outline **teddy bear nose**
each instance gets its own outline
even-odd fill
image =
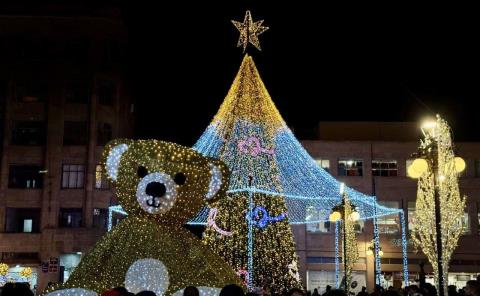
[[[146,194],[151,196],[154,197],[161,197],[165,194],[166,190],[166,188],[164,184],[162,183],[156,182],[152,182],[148,184],[146,188]]]

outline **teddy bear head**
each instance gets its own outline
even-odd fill
[[[128,214],[156,220],[163,223],[182,225],[190,219],[207,203],[214,202],[226,194],[228,186],[229,172],[225,164],[221,161],[204,156],[190,148],[173,143],[154,140],[140,140],[116,139],[106,145],[103,155],[103,164],[105,173],[114,186],[120,204]]]

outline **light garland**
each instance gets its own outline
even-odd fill
[[[32,268],[28,267],[24,267],[20,272],[20,274],[22,277],[29,278],[32,274],[33,273]]]
[[[0,263],[0,276],[4,276],[8,274],[9,268],[9,266],[8,265],[4,263]]]
[[[251,222],[253,225],[261,229],[264,229],[270,223],[272,223],[284,220],[286,217],[286,213],[281,213],[280,215],[273,217],[270,216],[265,208],[261,206],[257,206],[251,211],[247,212],[246,217],[247,221]]]
[[[244,269],[241,269],[237,271],[237,276],[238,274],[241,278],[243,275],[243,284],[246,286],[248,286],[250,281],[249,279],[249,275],[248,271]]]
[[[105,171],[115,187],[117,196],[122,208],[110,209],[109,214],[110,218],[114,211],[128,213],[128,216],[97,242],[94,248],[84,256],[66,283],[49,288],[48,292],[56,291],[52,295],[73,295],[72,289],[80,288],[97,293],[101,293],[116,286],[125,286],[132,291],[153,290],[159,295],[171,295],[189,285],[217,288],[233,283],[241,285],[241,282],[234,270],[220,257],[211,251],[186,229],[181,226],[186,222],[208,203],[226,199],[226,190],[228,186],[229,171],[221,161],[205,157],[189,148],[171,143],[153,140],[141,140],[137,141],[118,139],[107,144],[103,156]]]
[[[436,183],[438,187],[440,206],[440,220],[444,276],[444,284],[446,281],[450,259],[452,254],[458,243],[459,238],[462,233],[463,227],[460,222],[464,212],[466,200],[466,196],[461,196],[458,183],[458,176],[455,165],[455,158],[454,154],[450,128],[445,120],[438,116],[432,127],[432,134],[426,134],[418,149],[425,154],[432,153],[431,145],[436,145],[436,154],[432,156],[438,165],[438,171],[434,172],[431,165],[427,164],[423,173],[419,174],[416,207],[415,227],[412,230],[412,239],[416,247],[422,250],[425,255],[432,266],[435,274],[435,278],[438,279],[438,257],[436,245],[437,240],[436,236],[435,201],[434,195]],[[435,181],[434,176],[435,174],[439,176],[439,180]]]
[[[340,259],[339,244],[340,224],[340,220],[335,221],[335,281],[336,289],[340,289],[340,281],[339,277],[340,273],[340,262],[339,257]]]
[[[217,226],[215,221],[218,211],[218,209],[216,208],[212,208],[210,211],[207,224],[208,226],[213,228],[218,233],[225,236],[231,236],[232,234],[232,232],[223,230]]]
[[[352,205],[347,197],[345,195],[344,215],[342,222],[340,222],[345,224],[343,228],[345,232],[343,244],[347,244],[344,249],[347,251],[343,253],[343,263],[347,262],[345,273],[345,278],[347,289],[347,295],[349,290],[352,277],[352,273],[354,265],[358,260],[359,256],[358,252],[357,241],[354,226],[355,222],[351,219],[352,213]]]

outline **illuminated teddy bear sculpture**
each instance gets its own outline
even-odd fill
[[[109,143],[104,150],[103,162],[106,173],[115,186],[118,199],[123,208],[129,215],[101,239],[92,250],[83,258],[66,283],[49,290],[47,295],[96,295],[117,286],[124,286],[131,292],[150,290],[159,295],[181,295],[183,289],[191,284],[199,287],[202,295],[216,295],[222,287],[230,283],[240,284],[240,280],[234,271],[222,259],[207,248],[192,234],[182,226],[198,212],[206,202],[213,202],[225,196],[228,185],[229,171],[221,161],[205,157],[191,149],[172,143],[153,140],[134,140],[118,139]]]

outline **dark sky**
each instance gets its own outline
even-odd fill
[[[131,3],[122,8],[130,34],[129,69],[137,102],[136,137],[150,137],[192,145],[207,126],[223,100],[242,60],[242,50],[236,47],[238,32],[231,23],[231,19],[242,21],[246,10],[250,8],[254,20],[265,19],[264,24],[271,28],[260,37],[263,52],[258,52],[252,46],[247,51],[253,56],[268,90],[287,123],[301,139],[312,137],[318,121],[333,120],[420,121],[424,116],[439,113],[445,117],[453,127],[456,140],[480,140],[477,101],[480,97],[479,54],[480,21],[477,10],[471,7],[400,5],[359,5],[349,6],[343,2],[336,5],[315,1],[295,1],[288,4],[245,3],[229,6],[190,4],[183,2],[164,6]]]

